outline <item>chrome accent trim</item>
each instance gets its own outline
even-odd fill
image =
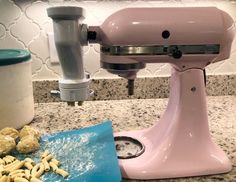
[[[109,63],[101,61],[101,67],[108,70],[117,70],[117,71],[119,70],[124,71],[137,70],[145,68],[145,63],[140,62],[134,63],[125,64]]]
[[[218,44],[204,44],[200,45],[164,45],[144,46],[101,46],[101,52],[105,54],[117,56],[136,55],[167,55],[172,56],[175,51],[177,50],[182,52],[182,54],[219,54],[220,50],[220,45]]]

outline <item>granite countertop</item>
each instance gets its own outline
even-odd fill
[[[132,100],[121,100],[99,101],[88,101],[83,104],[83,106],[69,107],[64,103],[59,102],[55,103],[35,103],[35,117],[31,125],[38,128],[45,133],[51,133],[61,131],[81,128],[97,124],[104,120],[112,120],[114,132],[128,130],[133,130],[150,127],[156,121],[160,118],[161,113],[164,111],[167,104],[168,99],[134,99]],[[236,96],[212,96],[208,97],[209,121],[210,129],[213,140],[222,147],[222,148],[229,156],[233,164],[233,169],[229,174],[216,175],[201,177],[160,180],[157,181],[171,182],[188,181],[236,181]],[[127,182],[130,180],[123,180]],[[153,182],[158,180],[152,180]]]

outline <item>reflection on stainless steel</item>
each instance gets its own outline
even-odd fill
[[[126,71],[127,69],[127,71],[132,70],[137,70],[145,68],[145,63],[140,62],[134,63],[123,64],[113,63],[101,62],[101,67],[108,70]]]
[[[114,55],[172,55],[172,53],[176,48],[184,54],[219,54],[220,49],[220,45],[218,44],[204,44],[202,45],[163,45],[143,46],[102,46],[101,48],[101,52],[105,54]]]

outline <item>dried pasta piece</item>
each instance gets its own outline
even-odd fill
[[[43,181],[37,178],[33,177],[30,179],[30,182],[43,182]]]
[[[1,173],[3,177],[3,175],[8,175],[9,173],[10,172],[4,169]]]
[[[30,179],[30,182],[43,182],[43,181],[37,178],[34,177]]]
[[[51,167],[54,172],[58,169],[58,167],[55,163],[51,162],[49,162],[50,167]]]
[[[33,169],[33,165],[29,162],[25,162],[24,166],[29,170]]]
[[[50,154],[48,150],[45,150],[41,156],[41,158],[44,158]]]
[[[9,172],[13,172],[15,170],[22,168],[25,162],[26,161],[20,161],[20,162],[14,165],[10,168],[9,167]]]
[[[34,174],[38,171],[40,167],[40,163],[39,163],[35,165],[31,171],[31,173],[34,177]]]
[[[0,158],[0,165],[3,164],[1,165],[5,165],[5,161],[4,160]]]
[[[31,175],[34,177],[39,178],[44,172],[44,165],[41,163],[37,163],[39,164],[36,164],[32,170]]]
[[[31,174],[30,175],[30,170],[25,170],[24,172],[25,174],[25,178],[29,180],[30,180]]]
[[[19,136],[21,140],[23,138],[30,135],[35,137],[39,140],[40,139],[40,135],[39,131],[31,127],[26,125],[26,127],[25,125],[21,131],[20,130]]]
[[[16,159],[16,158],[10,155],[6,155],[5,158],[9,158],[7,159],[11,160],[11,162],[15,161]]]
[[[60,161],[56,160],[58,159],[53,158],[52,160],[51,158],[51,163],[52,161],[55,165],[60,166]]]
[[[51,154],[47,155],[44,159],[44,160],[49,161],[54,157],[52,156],[54,155]]]
[[[50,167],[48,161],[44,159],[42,161],[43,166],[44,164],[44,169],[46,172],[50,171]]]
[[[8,153],[16,147],[16,144],[14,138],[13,138],[9,136],[7,136],[0,134],[0,156],[8,154]]]
[[[0,131],[0,134],[7,136],[5,135],[10,136],[15,139],[13,140],[15,140],[19,137],[19,133],[16,129],[7,127],[3,129]]]
[[[19,160],[15,160],[14,162],[4,166],[5,171],[6,170],[9,170],[11,168],[15,165],[20,163],[20,161]]]
[[[3,159],[5,162],[5,164],[9,164],[13,162],[8,158],[4,157]]]
[[[0,182],[6,182],[7,177],[8,176],[4,175],[0,178]]]
[[[27,179],[19,177],[16,177],[14,180],[14,182],[29,182]]]
[[[18,173],[24,173],[24,170],[23,169],[20,169],[16,170],[12,172],[11,171],[9,175],[11,176]]]
[[[29,136],[25,136],[27,137],[22,138],[20,142],[18,143],[16,147],[17,151],[19,151],[21,153],[25,153],[25,154],[33,152],[39,149],[40,146],[38,141],[35,137]]]
[[[11,180],[10,176],[7,176],[6,182],[11,182]]]
[[[4,169],[4,165],[0,165],[0,174]]]
[[[33,159],[29,158],[25,158],[24,161],[29,162],[33,165],[35,165],[35,161],[34,163]]]
[[[19,177],[22,178],[26,177],[25,176],[25,174],[23,173],[17,173],[13,175],[12,174],[11,179],[14,179]]]
[[[55,172],[60,175],[64,177],[65,178],[70,175],[69,174],[69,173],[62,169],[58,168]]]

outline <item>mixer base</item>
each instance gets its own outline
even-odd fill
[[[120,167],[124,178],[137,179],[151,179],[172,178],[216,174],[229,172],[232,168],[231,164],[226,154],[212,140],[209,132],[207,110],[204,77],[203,71],[199,69],[191,69],[183,72],[179,72],[176,70],[172,73],[171,80],[170,99],[166,110],[159,122],[158,122],[151,128],[139,131],[122,132],[115,134],[116,137],[120,136],[132,138],[138,141],[144,146],[145,150],[141,155],[137,155],[137,157],[119,160]]]
[[[123,178],[134,179],[156,179],[173,178],[208,175],[224,173],[229,172],[232,168],[231,163],[224,152],[215,144],[208,140],[211,144],[207,146],[200,146],[198,145],[189,147],[188,144],[184,143],[179,147],[173,136],[165,138],[163,142],[161,142],[159,146],[154,146],[151,141],[145,138],[146,132],[150,132],[147,130],[143,131],[131,132],[117,133],[116,136],[128,136],[136,139],[142,142],[145,146],[145,152],[141,155],[135,158],[127,159],[119,159],[119,163],[121,170]]]

